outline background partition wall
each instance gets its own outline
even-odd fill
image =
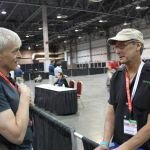
[[[61,46],[61,42],[56,53],[63,53],[65,49],[67,53],[66,57],[66,61],[65,62],[62,56],[62,60],[56,60],[56,63],[61,62],[62,67],[65,74],[69,76],[71,75],[75,76],[80,75],[87,75],[101,73],[106,73],[107,69],[108,55],[107,47],[108,49],[107,41],[108,40],[103,37],[98,34],[100,33],[94,34],[96,33],[90,34],[92,35],[87,34],[83,36],[79,39],[73,39],[66,43],[63,43],[63,46]],[[22,68],[24,72],[25,80],[29,78],[29,73],[33,74],[33,72],[37,74],[31,76],[32,78],[37,76],[38,74],[42,74],[43,78],[48,78],[48,75],[45,75],[41,72],[44,71],[44,66],[42,61],[34,61],[30,58],[32,58],[32,52],[30,51],[24,51],[22,52],[23,58],[20,62]],[[140,30],[143,32],[145,42],[144,49],[142,56],[143,61],[144,60],[150,60],[150,42],[149,27]],[[110,46],[110,60],[118,60],[118,58],[114,51]],[[110,28],[110,31],[113,31],[113,32],[110,32],[110,36],[114,36],[115,35],[117,30],[119,31],[120,29],[119,27]],[[91,39],[91,46],[89,43],[89,35]],[[114,28],[118,29],[115,29],[115,33]]]

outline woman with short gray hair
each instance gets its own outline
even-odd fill
[[[30,90],[26,85],[22,83],[17,85],[10,80],[9,79],[9,72],[15,69],[17,65],[17,61],[21,56],[20,52],[19,50],[21,45],[21,41],[18,35],[14,32],[8,29],[2,28],[0,28],[0,149],[7,150],[31,150],[32,148],[31,144],[32,140],[32,135],[31,126],[29,123],[29,104],[31,99],[31,95]]]

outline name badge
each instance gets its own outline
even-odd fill
[[[132,135],[136,135],[137,133],[137,121],[135,120],[126,120],[125,118],[124,123],[124,133],[127,134]]]

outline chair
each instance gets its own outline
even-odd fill
[[[70,80],[69,83],[69,87],[71,88],[75,88],[75,81],[74,80]]]
[[[77,81],[77,95],[78,101],[79,99],[82,105],[83,106],[84,106],[82,101],[81,97],[83,90],[83,82],[81,81]]]

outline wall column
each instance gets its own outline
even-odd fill
[[[68,57],[66,47],[64,44],[63,48],[64,46],[64,61],[68,61]]]
[[[111,51],[109,44],[107,43],[107,39],[110,37],[109,30],[108,28],[106,31],[106,42],[107,54],[107,60],[111,60],[111,54],[110,49]]]
[[[93,62],[92,55],[92,44],[91,37],[91,33],[89,33],[89,45],[90,57],[90,62]]]
[[[75,47],[76,55],[75,53],[76,57],[75,55],[76,59],[76,64],[78,64],[78,48],[77,43],[77,39],[75,39]]]
[[[73,61],[73,57],[72,54],[73,56],[72,51],[72,41],[70,41],[70,65],[72,66]]]
[[[42,7],[42,12],[43,26],[43,39],[44,51],[45,55],[44,64],[44,72],[48,72],[49,68],[48,70],[49,63],[50,65],[49,54],[49,46],[48,31],[47,16],[47,8],[44,4]]]

